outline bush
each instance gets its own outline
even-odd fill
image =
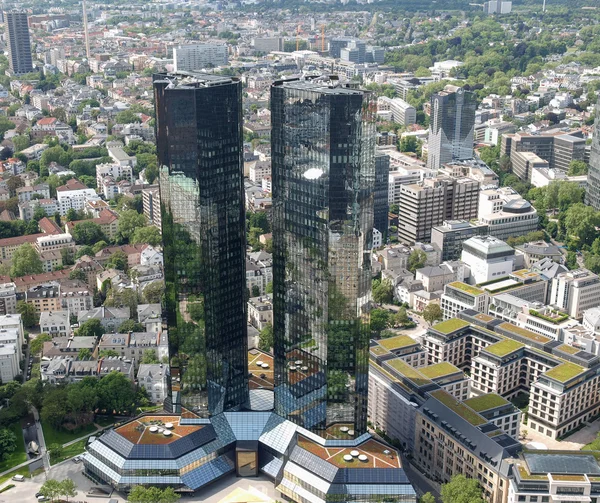
[[[0,493],[2,493],[8,491],[10,489],[15,487],[15,485],[14,484],[10,484],[4,487],[5,488],[0,489]]]

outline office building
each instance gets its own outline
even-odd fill
[[[428,145],[428,167],[432,169],[438,169],[444,164],[452,161],[469,159],[473,157],[473,152],[475,113],[477,106],[476,95],[459,87],[447,85],[444,90],[432,96],[431,101],[431,112],[430,129]]]
[[[461,260],[470,266],[473,279],[475,284],[485,283],[489,281],[506,277],[513,271],[515,260],[515,250],[503,241],[491,235],[489,236],[474,236],[463,243],[463,248],[461,256]]]
[[[383,96],[378,98],[378,111],[390,111],[392,121],[406,126],[416,123],[416,111],[414,107],[401,98],[390,98]]]
[[[340,50],[340,60],[358,64],[362,64],[366,62],[366,43],[362,41],[358,40],[350,40],[346,46]]]
[[[4,11],[5,33],[5,39],[8,51],[8,56],[10,72],[15,75],[19,75],[28,73],[34,70],[32,59],[28,21],[28,17],[26,11],[18,11]]]
[[[418,184],[408,184],[400,186],[400,193],[398,227],[398,238],[401,243],[411,244],[417,242],[430,242],[432,227],[437,226],[448,220],[470,220],[476,218],[479,193],[479,182],[468,178],[454,178],[446,176],[439,176],[435,178],[429,178]]]
[[[511,156],[512,172],[520,178],[524,180],[531,181],[534,170],[539,169],[549,169],[549,162],[541,158],[536,154],[532,152],[522,151],[514,151]]]
[[[385,152],[377,151],[375,155],[375,176],[374,199],[374,228],[381,233],[383,242],[387,242],[389,205],[388,203],[390,162],[390,158]]]
[[[592,206],[595,210],[600,211],[600,98],[596,106],[596,117],[593,132],[591,150],[589,160],[589,165],[588,178],[586,190],[586,203]]]
[[[489,228],[487,224],[476,223],[472,223],[466,220],[448,220],[439,225],[431,228],[431,243],[436,245],[441,250],[442,254],[441,259],[443,262],[451,260],[459,260],[462,252],[464,242],[474,236],[484,236],[488,234]]]
[[[491,0],[484,3],[484,12],[489,15],[494,14],[509,14],[512,9],[512,1],[502,0]]]
[[[479,219],[479,223],[488,225],[489,229],[489,234],[499,239],[505,240],[512,236],[523,236],[538,229],[538,224],[539,218],[536,210],[529,202],[524,199],[510,200],[503,205],[500,211],[484,215]]]
[[[230,78],[207,75],[164,74],[155,76],[154,84],[157,116],[157,153],[159,162],[166,291],[166,315],[169,326],[177,329],[178,339],[171,341],[172,353],[180,353],[179,366],[171,369],[173,411],[186,406],[202,417],[240,408],[248,399],[246,312],[246,302],[241,292],[245,292],[245,224],[243,183],[241,113],[241,82]],[[182,312],[194,312],[191,323],[183,322]]]
[[[278,414],[324,437],[332,423],[343,423],[359,435],[366,432],[368,358],[364,358],[367,339],[361,317],[366,314],[371,280],[371,237],[373,225],[373,198],[375,167],[375,129],[373,119],[368,113],[369,94],[331,81],[296,81],[275,82],[271,92],[272,130],[274,324],[275,346],[275,410]],[[299,379],[294,363],[297,359],[311,371]],[[317,345],[313,352],[303,349]],[[338,384],[331,386],[334,376]]]
[[[149,223],[161,229],[160,193],[158,186],[150,186],[142,190],[143,212]]]
[[[339,38],[334,38],[329,41],[329,56],[332,58],[340,58],[342,49],[347,47],[349,43],[353,40],[351,37],[337,37]]]
[[[183,72],[190,72],[227,65],[228,61],[228,55],[227,46],[223,44],[195,44],[189,45],[179,46],[173,49],[173,57],[174,73]]]
[[[460,312],[470,309],[485,313],[487,312],[489,301],[489,294],[481,288],[461,282],[457,281],[446,285],[440,303],[444,320],[448,320],[457,317]]]
[[[552,287],[550,300],[550,304],[564,310],[573,318],[582,320],[584,311],[594,307],[600,306],[600,278],[595,274],[586,269],[577,269],[560,274],[552,280]]]

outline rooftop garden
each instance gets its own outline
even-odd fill
[[[535,310],[530,309],[529,314],[533,316],[544,320],[554,324],[559,324],[568,319],[569,319],[569,314],[563,313],[556,311],[550,311],[549,310],[547,314],[543,314]]]
[[[447,362],[439,362],[441,363],[434,364],[419,368],[418,371],[426,377],[430,379],[433,379],[448,375],[450,375],[459,372],[463,373],[459,368]]]
[[[524,347],[524,344],[514,340],[510,339],[503,339],[501,341],[486,347],[484,350],[485,351],[499,357],[504,357]]]
[[[484,395],[465,400],[463,403],[471,408],[477,412],[481,412],[489,410],[494,408],[503,406],[510,403],[509,401],[499,395],[494,393]]]
[[[203,425],[183,426],[179,424],[180,416],[158,416],[148,415],[129,422],[115,429],[116,432],[134,444],[155,445],[162,445],[169,444],[185,436],[203,428]],[[164,431],[170,431],[166,436]]]
[[[455,318],[435,324],[432,328],[435,330],[444,334],[449,334],[455,331],[470,325],[470,323],[466,321],[456,318]]]
[[[448,286],[461,290],[472,295],[480,295],[484,293],[485,292],[481,289],[471,285],[469,285],[463,282],[457,282],[450,283]]]
[[[506,322],[499,325],[498,327],[519,336],[524,337],[533,341],[544,344],[552,340],[547,337],[536,333],[529,330],[518,327],[517,326],[507,322]]]
[[[440,401],[450,409],[474,426],[478,426],[487,422],[486,420],[472,409],[462,403],[457,401],[456,398],[444,390],[438,390],[431,392],[431,396]]]
[[[420,372],[409,365],[399,358],[386,361],[385,363],[418,386],[423,386],[432,382],[427,378]]]
[[[412,338],[406,335],[400,335],[386,339],[379,340],[378,344],[384,348],[390,351],[397,349],[403,348],[408,346],[417,344],[417,342]]]
[[[489,322],[495,320],[493,319],[497,319],[495,317],[484,313],[478,313],[474,318],[481,321],[485,322]]]
[[[382,347],[380,345],[374,346],[370,347],[370,352],[375,355],[378,356],[379,356],[390,353],[389,352],[389,351],[383,347]]]
[[[530,474],[527,470],[523,465],[519,464],[517,466],[521,479],[528,480],[548,480],[548,479],[547,475],[538,475]]]
[[[530,271],[527,269],[523,269],[521,270],[515,271],[511,274],[513,275],[520,278],[525,279],[530,279],[539,276],[539,274],[535,272]]]
[[[565,362],[551,369],[544,374],[547,377],[553,379],[562,383],[564,383],[572,379],[585,372],[584,368],[578,365],[569,362]]]
[[[584,476],[582,475],[574,475],[556,474],[551,474],[554,480],[563,481],[585,482],[586,480]]]
[[[574,355],[580,352],[581,350],[572,346],[565,344],[562,345],[557,347],[556,350],[572,355]]]

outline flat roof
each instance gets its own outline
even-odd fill
[[[490,345],[484,348],[483,350],[492,354],[496,356],[503,357],[508,355],[526,346],[525,344],[511,339],[505,339]]]
[[[572,379],[585,372],[587,370],[580,366],[569,362],[565,362],[547,371],[544,375],[549,378],[553,379],[562,383],[564,383]]]
[[[409,336],[405,335],[399,335],[391,338],[383,339],[377,341],[379,345],[388,350],[391,351],[418,344],[414,339]]]
[[[545,344],[552,340],[549,338],[526,329],[519,327],[508,322],[498,325],[498,327],[514,334],[521,336],[539,343]]]
[[[433,329],[442,333],[448,334],[465,327],[470,326],[469,322],[457,318],[454,318],[438,323],[432,326]]]
[[[143,416],[115,429],[114,431],[134,444],[139,445],[166,445],[176,441],[190,434],[200,430],[204,427],[203,425],[183,426],[180,425],[181,416]],[[173,428],[164,428],[169,422]],[[164,434],[165,430],[171,432],[167,435]]]
[[[448,287],[449,286],[461,290],[467,293],[469,293],[473,295],[480,295],[484,293],[485,292],[481,289],[471,285],[469,285],[463,282],[456,281],[456,282],[449,283]]]
[[[420,372],[399,358],[388,360],[385,363],[402,375],[417,385],[422,386],[431,383],[431,380],[426,377]]]
[[[557,474],[577,474],[600,475],[600,467],[598,462],[593,455],[565,454],[548,454],[524,453],[524,458],[531,473],[548,474],[546,473]]]
[[[430,393],[431,396],[439,401],[472,425],[474,426],[478,426],[487,422],[486,420],[471,408],[456,400],[456,398],[444,390],[437,390]]]
[[[430,379],[434,379],[460,372],[462,375],[463,371],[454,365],[447,362],[438,363],[419,368],[418,371],[426,377]]]
[[[463,403],[471,408],[477,412],[483,412],[495,408],[503,406],[510,403],[509,401],[499,395],[494,393],[483,395],[465,400]]]

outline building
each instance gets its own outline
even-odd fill
[[[15,314],[16,312],[17,297],[16,293],[16,285],[13,283],[2,283],[0,286],[0,316],[11,314]]]
[[[600,211],[600,98],[596,106],[596,119],[594,125],[591,149],[589,160],[588,182],[586,189],[586,203],[592,206],[596,211]]]
[[[444,164],[456,160],[473,159],[473,152],[475,113],[477,107],[476,94],[459,87],[448,85],[440,92],[431,97],[431,121],[428,145],[428,167],[432,169],[438,169]]]
[[[512,9],[512,1],[508,0],[491,0],[484,3],[484,12],[489,15],[494,14],[509,14]]]
[[[391,115],[392,121],[400,124],[406,126],[416,123],[416,111],[414,107],[401,98],[390,98],[383,96],[378,98],[378,111],[385,110],[389,111]]]
[[[600,278],[586,269],[577,269],[560,274],[552,280],[552,286],[549,304],[564,310],[567,314],[573,318],[582,320],[584,311],[595,307],[600,306]]]
[[[275,373],[281,376],[275,383],[275,409],[278,414],[324,437],[332,417],[337,417],[359,435],[366,431],[368,362],[358,358],[362,328],[361,316],[365,312],[371,279],[370,240],[373,224],[373,200],[375,160],[375,129],[371,116],[361,114],[369,98],[363,92],[331,81],[277,81],[271,89],[272,125],[273,229],[274,264],[281,267],[274,267],[274,332],[279,339],[276,344]],[[327,146],[318,163],[307,163],[303,144],[323,145],[325,137]],[[298,381],[289,362],[294,360],[308,361],[313,369]],[[328,390],[326,376],[333,372],[345,383],[342,387]],[[309,97],[319,106],[317,125],[313,108],[302,105]],[[296,348],[298,344],[309,347],[322,340],[311,354]],[[304,225],[295,224],[298,212],[304,215]],[[339,337],[353,342],[339,347]],[[324,224],[327,232],[314,232]]]
[[[107,238],[112,239],[116,237],[118,233],[118,228],[119,216],[115,211],[108,209],[102,209],[99,213],[98,217],[84,220],[71,221],[66,223],[65,226],[66,231],[71,235],[76,226],[86,222],[92,222],[99,226],[102,232]]]
[[[479,223],[488,225],[490,235],[503,240],[516,236],[523,236],[538,229],[539,218],[536,210],[526,199],[515,199],[507,202],[503,205],[501,210],[496,212],[485,215],[479,218]]]
[[[447,284],[444,288],[444,292],[441,298],[440,304],[442,309],[444,321],[457,317],[459,313],[465,310],[475,310],[483,313],[487,312],[489,301],[489,294],[484,290],[478,287],[457,281]]]
[[[545,258],[548,258],[553,261],[559,263],[563,263],[563,255],[559,247],[541,240],[540,241],[530,242],[515,246],[516,253],[524,256],[526,267],[532,267],[533,264]]]
[[[109,357],[96,360],[86,360],[82,361],[70,359],[56,359],[42,362],[40,370],[42,381],[46,381],[52,384],[71,383],[75,383],[80,381],[87,377],[103,378],[113,372],[119,372],[132,381],[134,380],[134,367],[132,363],[124,361],[118,357]]]
[[[77,210],[82,210],[88,200],[99,199],[94,189],[89,188],[79,181],[75,179],[69,179],[64,186],[57,187],[57,199],[61,216],[66,215],[69,209]]]
[[[175,47],[173,50],[173,65],[174,73],[183,72],[192,72],[227,65],[228,61],[228,54],[227,45],[223,44],[194,44]]]
[[[60,282],[60,288],[61,308],[72,315],[77,316],[82,311],[90,311],[93,307],[93,292],[88,288],[87,284],[79,280],[65,280]]]
[[[267,292],[267,285],[273,281],[273,274],[272,270],[273,262],[273,256],[263,250],[256,252],[248,253],[246,260],[246,286],[250,292],[251,295],[256,296],[257,291],[259,295],[265,295]]]
[[[157,333],[162,331],[162,309],[160,304],[139,304],[137,307],[137,318],[138,322],[145,326],[145,331],[150,332]]]
[[[60,287],[58,283],[54,282],[49,282],[29,289],[25,293],[25,301],[35,307],[36,314],[39,315],[43,312],[54,312],[62,310],[59,291]]]
[[[430,242],[432,228],[439,225],[448,220],[470,220],[476,218],[479,193],[479,182],[468,178],[455,178],[444,176],[429,178],[418,184],[409,184],[400,186],[400,196],[398,224],[398,238],[401,243],[411,244],[417,242]]]
[[[463,243],[463,250],[461,256],[461,260],[470,266],[472,278],[475,284],[480,284],[493,280],[506,277],[514,270],[515,257],[515,250],[503,241],[493,236],[476,236],[469,239]]]
[[[153,187],[148,187],[142,190],[143,212],[149,223],[161,229],[161,224],[160,199],[160,194],[158,186],[151,186]]]
[[[242,152],[242,87],[237,79],[208,75],[166,74],[155,76],[154,82],[157,122],[157,152],[159,165],[163,166],[160,182],[166,289],[175,295],[166,295],[166,318],[169,326],[176,327],[182,322],[178,313],[186,304],[189,311],[195,301],[199,306],[198,316],[209,313],[205,321],[205,338],[201,342],[185,322],[178,331],[178,344],[172,347],[174,355],[182,347],[182,355],[190,353],[190,348],[199,353],[191,362],[181,361],[181,367],[172,367],[173,388],[172,399],[173,411],[188,404],[202,417],[240,408],[248,399],[246,302],[242,293],[246,288],[245,265],[245,229]],[[204,366],[207,372],[194,372],[193,367]],[[203,110],[203,114],[195,114],[196,109]],[[192,369],[188,376],[184,370]],[[211,156],[205,155],[209,148]]]
[[[549,169],[549,162],[541,158],[533,152],[521,151],[514,151],[511,156],[512,172],[524,180],[531,181],[534,170],[545,169]]]
[[[8,51],[9,68],[12,74],[17,75],[29,73],[34,70],[32,59],[27,11],[4,11],[3,15],[5,26],[5,39]]]
[[[129,307],[122,308],[104,307],[93,308],[88,311],[82,311],[77,315],[78,323],[79,325],[91,319],[99,319],[106,332],[110,332],[115,333],[123,322],[129,320],[130,316]]]
[[[437,226],[431,228],[431,243],[436,245],[442,252],[441,261],[456,260],[460,259],[461,254],[463,247],[463,243],[472,237],[477,236],[484,236],[488,234],[489,228],[487,224],[473,223],[466,220],[448,220]]]
[[[115,352],[126,361],[134,362],[137,366],[142,359],[146,351],[153,350],[156,354],[159,361],[168,358],[168,341],[166,333],[148,332],[130,332],[128,333],[106,333],[101,337],[97,347],[98,351],[108,350]]]
[[[46,333],[54,337],[60,336],[61,337],[69,337],[71,334],[70,314],[68,310],[66,311],[42,312],[39,319],[40,329],[42,333]]]
[[[157,404],[162,404],[168,396],[169,386],[169,364],[166,365],[162,364],[141,364],[138,369],[137,376],[137,384],[145,389],[151,402]]]
[[[388,201],[389,183],[390,157],[383,152],[377,151],[375,155],[375,177],[374,200],[374,228],[382,235],[382,242],[387,242],[389,205]]]
[[[268,324],[273,325],[273,302],[271,293],[266,295],[258,297],[251,297],[248,301],[248,322],[259,331],[264,329]]]

